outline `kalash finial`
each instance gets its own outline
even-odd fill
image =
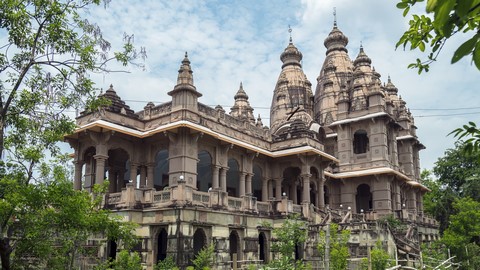
[[[288,31],[290,36],[290,40],[289,38],[290,43],[294,42],[292,40],[292,29],[290,25],[288,27]]]
[[[337,27],[337,22],[336,11],[336,7],[333,8],[334,22],[334,27]]]

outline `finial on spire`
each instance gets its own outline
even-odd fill
[[[185,54],[185,58],[188,58],[188,52],[186,50]]]
[[[334,20],[334,27],[337,27],[337,22],[336,11],[336,7],[333,8],[334,12],[333,10]]]
[[[290,36],[290,40],[289,38],[290,43],[292,43],[292,29],[290,25],[288,27],[288,31]]]

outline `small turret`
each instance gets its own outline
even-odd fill
[[[234,105],[231,108],[231,110],[230,115],[237,118],[243,119],[247,119],[253,124],[255,124],[255,119],[253,113],[253,109],[250,105],[248,100],[249,98],[243,88],[243,84],[241,81],[239,89],[234,97],[235,101]]]
[[[177,84],[172,91],[168,92],[168,95],[172,96],[172,110],[185,109],[197,110],[198,97],[200,97],[203,95],[197,91],[193,80],[193,72],[191,68],[190,63],[187,52],[185,52],[185,56],[178,72]]]

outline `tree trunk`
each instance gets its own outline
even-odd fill
[[[4,270],[10,270],[10,255],[12,250],[9,243],[9,239],[7,238],[1,238],[0,241],[0,251],[1,269]]]

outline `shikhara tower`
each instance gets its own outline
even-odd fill
[[[168,93],[172,101],[157,105],[150,102],[139,112],[132,111],[111,86],[103,96],[112,103],[95,112],[83,112],[77,119],[78,129],[66,138],[75,150],[75,188],[91,190],[93,184],[109,180],[109,191],[105,198],[105,207],[140,225],[137,233],[141,240],[136,250],[141,253],[144,266],[151,270],[156,262],[172,254],[181,267],[186,267],[203,246],[214,243],[216,269],[231,269],[234,260],[239,266],[268,263],[276,256],[269,250],[274,237],[271,228],[280,226],[288,213],[297,213],[310,224],[308,242],[298,247],[296,256],[312,263],[314,269],[321,268],[324,262],[317,252],[318,231],[331,222],[341,223],[342,227],[353,229],[349,243],[351,257],[350,266],[353,270],[361,257],[367,256],[367,249],[379,240],[390,253],[397,252],[399,258],[412,258],[412,254],[419,254],[419,243],[437,238],[438,234],[436,222],[423,214],[423,194],[428,191],[420,182],[419,151],[425,147],[418,141],[414,119],[389,77],[385,84],[362,46],[353,62],[347,52],[348,39],[335,24],[324,43],[327,50],[313,93],[312,86],[302,69],[303,55],[291,40],[280,56],[281,64],[279,77],[273,89],[269,127],[263,125],[260,115],[256,120],[246,89],[241,82],[229,114],[220,106],[210,107],[197,101],[202,95],[195,87],[191,62],[186,53],[181,64],[176,85]],[[405,231],[390,230],[375,221],[391,215],[408,224]],[[99,247],[98,256],[106,258],[114,256],[120,246],[113,241]]]

